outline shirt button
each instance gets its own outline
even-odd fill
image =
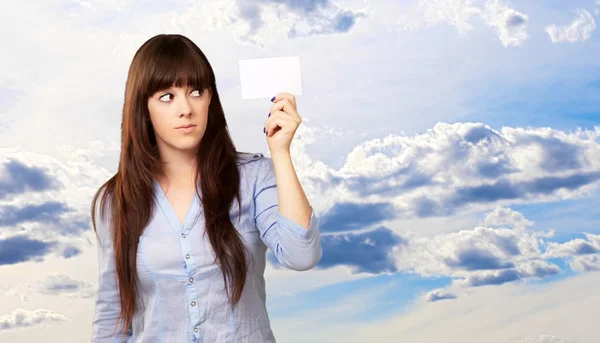
[[[187,258],[185,259],[187,259],[191,258],[190,257],[189,253],[188,255],[187,253],[185,257]]]
[[[198,332],[198,328],[194,328],[194,332],[198,333],[196,332]]]
[[[195,300],[194,302],[193,300],[191,303],[192,306],[195,306],[196,304]]]
[[[184,234],[181,235],[183,236],[181,237],[186,238],[186,235]]]
[[[192,283],[194,282],[194,278],[190,278],[189,280],[191,284]]]

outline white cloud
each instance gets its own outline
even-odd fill
[[[24,303],[28,303],[32,301],[34,296],[40,295],[49,296],[59,295],[68,299],[81,298],[85,299],[94,297],[96,294],[96,285],[84,280],[78,280],[66,275],[47,275],[46,278],[33,285],[23,286],[23,285],[15,287],[5,292],[4,296],[16,296]]]
[[[436,289],[429,292],[425,295],[425,299],[430,302],[437,301],[445,299],[456,299],[456,295],[452,294],[454,293],[449,292],[445,289]]]
[[[577,256],[569,258],[569,265],[574,271],[581,272],[600,271],[600,252],[595,254]]]
[[[410,137],[394,135],[368,141],[356,146],[348,156],[345,164],[339,171],[330,170],[331,177],[338,178],[339,182],[326,193],[331,198],[346,199],[359,196],[364,201],[389,201],[394,203],[401,216],[405,218],[451,215],[468,209],[487,210],[503,203],[533,203],[539,201],[575,198],[588,194],[597,188],[600,180],[600,128],[569,133],[547,128],[515,128],[505,127],[498,131],[482,124],[472,123],[439,123],[425,133]]]
[[[358,203],[389,202],[394,204],[399,218],[408,219],[442,218],[474,211],[488,211],[482,227],[450,234],[459,237],[481,236],[482,240],[487,241],[487,235],[506,235],[526,246],[535,245],[536,239],[553,236],[553,231],[532,234],[524,229],[534,224],[520,213],[504,206],[510,203],[533,203],[551,200],[574,199],[587,196],[597,189],[600,178],[600,126],[594,130],[580,130],[569,133],[547,128],[504,128],[498,131],[481,124],[469,123],[439,124],[425,133],[413,136],[391,135],[385,138],[367,141],[359,145],[347,156],[345,166],[336,170],[309,156],[305,147],[315,141],[316,137],[313,127],[302,125],[298,131],[298,139],[292,143],[292,154],[304,188],[318,213],[322,215],[336,203],[358,198]],[[438,272],[447,273],[442,260],[451,256],[438,256],[431,259],[421,254],[430,250],[419,243],[429,241],[422,233],[413,235],[395,230],[410,240],[416,255],[399,255],[401,269],[417,268],[425,275]],[[435,234],[446,230],[444,221],[440,221],[440,227],[431,230],[435,238],[429,244],[434,244],[438,238],[445,242],[455,238],[441,238]],[[527,258],[539,257],[540,252],[536,246],[525,250],[534,252]],[[443,252],[435,245],[430,248],[435,253]],[[398,225],[410,228],[406,222]],[[493,230],[496,226],[507,230]]]
[[[18,328],[23,328],[41,324],[49,324],[63,322],[69,320],[64,316],[51,310],[39,309],[31,311],[22,309],[14,309],[11,314],[4,315],[0,315],[0,331],[8,330]]]
[[[600,235],[584,233],[587,239],[578,238],[562,243],[548,243],[544,257],[550,258],[553,257],[562,257],[574,255],[580,255],[600,252]]]
[[[474,18],[481,18],[496,31],[501,42],[505,46],[519,46],[529,38],[528,31],[529,16],[506,5],[499,0],[487,0],[483,6],[479,6],[476,1],[468,0],[419,0],[416,6],[405,8],[399,16],[398,25],[406,30],[414,31],[424,26],[429,27],[447,23],[455,27],[458,31],[460,36],[464,36],[474,28],[472,22]]]
[[[247,30],[241,37],[245,40],[256,37],[267,23],[277,21],[277,26],[270,23],[269,29],[278,28],[287,30],[288,37],[305,37],[313,35],[341,33],[345,33],[352,29],[358,19],[366,17],[367,13],[363,10],[352,10],[339,7],[337,2],[326,0],[306,0],[302,1],[286,0],[265,0],[259,1],[235,0],[239,10],[239,17],[247,23]]]
[[[497,206],[494,210],[485,215],[484,225],[489,227],[496,226],[506,226],[516,228],[524,228],[530,226],[534,224],[532,221],[528,220],[520,213],[509,208],[505,208]]]
[[[529,16],[505,5],[499,0],[488,0],[485,4],[485,9],[482,13],[482,17],[489,25],[495,29],[498,34],[500,40],[505,47],[513,45],[515,46],[519,46],[528,39],[529,36],[527,32],[528,26]]]
[[[435,26],[443,23],[447,23],[453,26],[463,35],[472,29],[471,19],[481,13],[481,9],[473,4],[473,0],[418,0],[416,8],[409,9],[408,15],[401,15],[400,25],[408,25],[406,29],[415,30],[422,26]],[[419,16],[423,16],[421,20],[415,19]]]
[[[398,269],[405,271],[413,271],[424,277],[443,275],[457,278],[468,277],[484,278],[489,277],[502,277],[499,273],[511,269],[515,274],[516,279],[523,277],[535,276],[532,264],[542,256],[539,245],[541,239],[551,237],[553,233],[548,233],[501,228],[477,227],[456,232],[436,235],[432,237],[420,236],[412,232],[408,236],[409,243],[407,247],[398,248],[395,253]],[[544,262],[536,267],[555,268]],[[466,280],[466,285],[472,285],[475,280]],[[486,272],[485,269],[494,269]]]
[[[88,151],[83,147],[76,149],[62,147],[62,154],[70,154],[72,158],[63,160],[45,155],[26,151],[20,148],[0,149],[0,185],[4,191],[9,191],[8,196],[0,198],[0,212],[3,216],[0,222],[0,242],[5,245],[14,243],[26,251],[22,251],[21,256],[5,257],[3,263],[20,263],[28,260],[41,262],[48,258],[55,257],[65,260],[77,255],[92,245],[85,235],[90,230],[90,205],[91,197],[104,181],[110,177],[109,172],[91,161],[103,154],[101,145],[92,144]],[[29,288],[19,292],[24,300],[28,298]],[[11,184],[17,184],[22,188],[11,188]],[[31,185],[37,185],[35,190]],[[10,168],[17,170],[11,172]]]
[[[574,239],[561,244],[549,241],[556,235],[553,229],[546,232],[531,230],[525,227],[532,223],[520,213],[508,208],[497,208],[485,216],[490,220],[499,213],[507,213],[518,220],[512,221],[492,221],[499,224],[497,228],[477,226],[471,229],[464,229],[457,232],[445,233],[428,236],[421,234],[417,228],[409,231],[394,229],[408,243],[393,249],[392,253],[397,267],[400,273],[410,273],[425,277],[449,277],[454,280],[449,287],[431,291],[426,297],[430,302],[464,293],[464,289],[483,286],[544,279],[568,272],[552,262],[545,260],[552,258],[564,258],[574,272],[586,272],[595,270],[600,261],[596,255],[579,256],[581,249],[569,249],[569,247],[584,244],[590,246],[598,244],[598,235],[587,234],[588,240]],[[319,288],[333,283],[371,277],[370,273],[352,273],[350,268],[341,266],[328,269],[316,269],[306,276],[298,275],[283,269],[268,268],[266,274],[269,278],[269,290],[278,296],[292,296],[296,293]]]
[[[600,270],[600,234],[583,233],[587,239],[578,238],[562,243],[558,243],[548,242],[544,258],[560,257],[566,259],[570,268],[574,271],[579,272],[583,272],[596,271]]]
[[[557,43],[565,42],[572,43],[587,41],[591,36],[596,26],[595,21],[591,13],[584,9],[577,9],[577,13],[578,17],[569,24],[560,26],[555,24],[550,25],[545,28],[545,30],[549,35],[552,42]]]
[[[94,160],[109,154],[114,154],[118,148],[114,145],[106,145],[101,142],[90,142],[88,146],[76,147],[65,145],[57,147],[58,154],[64,158],[53,157],[43,154],[27,151],[20,147],[8,148],[0,148],[0,174],[4,164],[10,160],[17,161],[28,166],[42,169],[49,178],[58,182],[61,187],[55,191],[51,191],[37,193],[15,194],[10,199],[10,204],[16,204],[25,199],[31,204],[33,199],[37,202],[52,201],[62,201],[77,209],[87,212],[89,196],[112,175],[104,168],[98,166]]]

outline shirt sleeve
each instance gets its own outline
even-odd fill
[[[279,262],[285,267],[293,270],[302,271],[311,269],[318,263],[322,255],[318,218],[311,205],[311,216],[308,230],[279,212],[279,204],[274,167],[271,158],[263,157],[258,161],[260,165],[257,169],[257,174],[254,192],[255,222],[263,241],[274,254]]]
[[[113,243],[109,228],[107,224],[108,216],[100,218],[99,211],[100,197],[97,203],[96,216],[98,239],[97,249],[98,255],[98,263],[99,269],[97,294],[95,300],[95,313],[92,325],[92,332],[91,343],[115,343],[127,342],[133,333],[130,328],[125,336],[120,335],[121,327],[116,327],[117,321],[120,311],[120,300],[115,265]]]

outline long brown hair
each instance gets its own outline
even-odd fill
[[[95,215],[98,198],[102,192],[100,212],[102,218],[108,201],[111,209],[109,225],[112,229],[112,236],[121,307],[119,318],[125,334],[134,313],[137,288],[136,271],[136,257],[139,239],[152,214],[153,208],[153,180],[159,175],[164,175],[156,145],[156,139],[150,120],[147,103],[150,96],[173,85],[180,87],[188,85],[201,90],[212,89],[212,98],[209,106],[207,127],[197,149],[198,173],[195,177],[196,185],[200,179],[202,197],[201,202],[204,212],[207,233],[219,266],[222,270],[226,293],[232,306],[238,304],[246,279],[246,263],[245,248],[237,231],[232,224],[229,214],[235,196],[238,200],[239,212],[241,215],[240,178],[236,163],[236,149],[228,131],[227,123],[217,90],[214,72],[204,53],[190,40],[182,35],[170,34],[161,34],[151,38],[142,45],[133,57],[126,82],[121,129],[121,149],[118,171],[98,189],[92,200],[91,214],[94,230],[97,234]],[[226,282],[231,279],[231,286]],[[233,290],[231,295],[228,286]]]

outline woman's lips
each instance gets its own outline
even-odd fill
[[[196,125],[190,125],[192,126],[181,127],[176,129],[183,133],[190,133],[194,131],[196,127]]]

